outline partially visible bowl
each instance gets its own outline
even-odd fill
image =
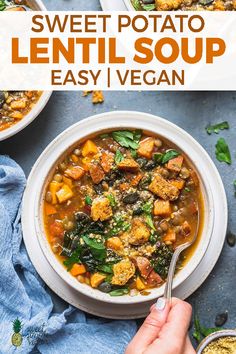
[[[204,339],[200,344],[197,349],[197,354],[202,354],[204,350],[205,349],[206,349],[209,344],[215,341],[220,338],[229,337],[235,337],[235,341],[236,339],[236,330],[222,330],[211,334]]]
[[[43,109],[47,103],[52,93],[52,91],[44,91],[37,102],[29,112],[29,113],[24,116],[20,121],[8,128],[4,130],[0,131],[0,141],[2,141],[16,134],[30,124],[40,113]],[[41,0],[28,0],[28,3],[32,10],[37,11],[46,11],[46,7],[45,6]]]
[[[164,290],[164,286],[152,290],[149,296],[138,295],[134,298],[127,295],[120,297],[112,297],[77,281],[74,277],[72,277],[58,260],[53,253],[46,237],[43,220],[42,199],[46,185],[49,179],[52,170],[66,150],[71,148],[79,141],[89,135],[108,129],[131,128],[142,129],[164,137],[178,146],[186,154],[197,171],[200,178],[205,207],[204,214],[204,224],[201,237],[193,255],[185,267],[178,272],[174,280],[174,288],[182,284],[198,266],[206,251],[210,240],[212,236],[214,217],[214,204],[212,196],[211,182],[212,178],[222,183],[218,173],[213,163],[203,148],[187,133],[177,126],[164,119],[145,113],[124,111],[106,113],[91,117],[75,124],[59,135],[46,149],[38,159],[31,173],[34,178],[33,182],[29,176],[29,183],[33,183],[37,188],[34,193],[34,200],[33,221],[36,235],[45,256],[52,267],[64,281],[78,291],[94,299],[106,302],[124,304],[135,303],[139,303],[153,300],[163,295]],[[27,227],[28,215],[24,215],[24,210],[28,202],[24,197],[23,206],[23,229]],[[225,207],[226,199],[225,194],[220,192],[220,199]],[[222,225],[222,232],[226,232],[226,225]],[[227,208],[224,212],[226,213],[225,218],[227,221]]]
[[[135,11],[135,9],[133,5],[131,0],[123,0],[125,4],[125,5],[129,11]]]

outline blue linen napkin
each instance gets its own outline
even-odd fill
[[[43,282],[37,274],[27,255],[22,239],[20,220],[20,208],[22,196],[26,181],[23,171],[13,160],[5,156],[0,156],[0,354],[20,353],[25,354],[33,352],[48,354],[66,353],[95,354],[116,354],[123,353],[128,343],[136,332],[136,321],[110,321],[102,319],[87,317],[85,313],[70,306],[61,314],[52,313],[53,307],[52,299],[45,289]],[[15,322],[15,332],[20,332],[13,339],[13,343],[21,345],[17,347],[12,344],[13,322],[18,319],[23,327],[19,327],[19,322]]]

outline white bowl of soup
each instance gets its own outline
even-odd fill
[[[40,113],[47,103],[52,93],[51,91],[29,91],[0,91],[0,141],[4,140],[14,135],[23,129],[33,121]],[[41,11],[47,10],[41,0],[13,0],[11,1],[6,1],[6,6],[4,11]]]
[[[198,266],[206,251],[212,235],[214,216],[214,205],[211,186],[211,178],[220,180],[217,170],[204,149],[184,130],[164,119],[144,113],[127,111],[106,113],[88,118],[70,127],[55,139],[46,149],[36,163],[31,174],[37,187],[34,192],[34,217],[35,233],[45,256],[53,268],[67,284],[84,294],[98,300],[115,303],[135,303],[149,301],[163,295],[166,277],[171,258],[176,246],[190,239],[198,232],[197,242],[182,257],[175,276],[173,287],[180,286]],[[24,197],[23,210],[28,201]],[[26,227],[27,220],[23,217],[23,223]],[[200,221],[197,229],[198,217]]]

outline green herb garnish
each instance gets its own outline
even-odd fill
[[[228,145],[225,140],[224,138],[219,138],[221,139],[218,139],[216,146],[215,145],[216,149],[215,154],[218,161],[228,163],[226,164],[230,164],[232,163],[230,151]]]
[[[187,187],[185,187],[184,190],[186,192],[191,192],[191,189]]]
[[[200,343],[202,339],[202,337],[206,337],[210,334],[216,332],[220,330],[222,330],[222,328],[217,327],[209,328],[202,326],[200,323],[198,316],[195,316],[194,319],[194,328],[193,337],[198,341],[196,342]]]
[[[119,164],[124,158],[123,154],[119,151],[121,150],[116,150],[116,152],[114,160],[116,164]]]
[[[113,290],[110,292],[109,293],[110,296],[121,296],[129,293],[129,292],[128,288],[121,288],[119,289]]]
[[[72,253],[70,257],[63,262],[63,264],[67,267],[67,271],[70,271],[75,263],[79,263],[80,265],[81,261],[80,260],[81,248],[79,245],[76,250]]]
[[[115,207],[117,204],[117,203],[113,194],[110,194],[106,196],[110,203],[111,207]]]
[[[97,271],[98,270],[105,273],[112,274],[113,274],[113,265],[103,264],[101,265],[100,265],[97,267]]]
[[[4,0],[0,0],[0,11],[4,11],[6,7],[6,4]]]
[[[142,210],[145,214],[145,217],[147,225],[153,230],[157,230],[156,229],[153,223],[152,212],[153,208],[153,204],[152,202],[148,202],[142,205]]]
[[[112,135],[113,139],[123,147],[125,147],[133,150],[137,150],[139,146],[139,142],[141,137],[141,132],[139,131],[134,131],[136,132],[123,130],[124,131],[118,131],[112,132]]]
[[[85,199],[85,204],[88,205],[92,205],[92,200],[90,196],[86,196]]]
[[[164,155],[162,159],[162,164],[164,164],[168,162],[170,160],[180,155],[180,153],[178,151],[174,150],[168,150]]]
[[[142,4],[141,6],[143,10],[148,11],[152,11],[156,9],[156,5],[154,4]]]
[[[210,135],[213,133],[214,133],[218,134],[220,130],[229,129],[229,123],[226,121],[213,125],[208,125],[206,128],[207,133]]]
[[[181,154],[177,151],[172,149],[173,150],[169,150],[165,153],[164,154],[160,153],[155,153],[153,156],[154,162],[158,164],[164,164],[168,162],[170,160],[180,155]]]
[[[133,6],[136,11],[139,11],[140,9],[140,4],[139,0],[133,0],[132,3]]]
[[[129,230],[131,226],[131,224],[126,221],[124,221],[123,217],[120,215],[114,217],[114,227],[109,231],[108,235],[109,237],[114,236],[118,234],[123,231],[124,232]]]

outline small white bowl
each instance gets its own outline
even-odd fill
[[[221,182],[218,172],[209,156],[203,148],[186,132],[174,124],[162,118],[148,114],[139,112],[122,111],[120,112],[111,112],[93,116],[71,126],[50,143],[41,155],[35,164],[28,179],[30,185],[34,184],[37,188],[34,192],[34,220],[28,221],[25,211],[30,197],[26,192],[23,201],[23,230],[28,228],[26,222],[33,222],[36,235],[42,250],[46,258],[52,267],[65,282],[78,291],[94,299],[115,304],[122,304],[139,303],[153,300],[163,295],[164,291],[164,286],[151,290],[150,295],[146,296],[138,295],[134,297],[127,295],[119,297],[112,297],[108,294],[103,293],[84,284],[79,283],[65,268],[58,260],[53,253],[46,237],[43,220],[43,197],[46,185],[50,179],[53,169],[66,151],[74,148],[78,142],[84,139],[88,136],[110,129],[133,128],[145,130],[163,137],[174,143],[178,147],[187,155],[191,163],[198,172],[200,180],[204,201],[204,224],[200,240],[193,255],[186,265],[178,272],[174,279],[173,288],[175,288],[183,283],[196,268],[207,250],[212,234],[214,218],[214,204],[212,195],[218,191],[212,190],[210,181],[213,179]],[[219,197],[225,207],[226,201],[225,195],[220,188]],[[222,232],[226,232],[226,225],[222,225]],[[227,209],[224,212],[227,221]],[[35,177],[31,181],[31,175]]]
[[[2,141],[16,134],[30,124],[41,112],[47,103],[52,93],[52,91],[44,91],[38,101],[29,112],[26,116],[23,117],[20,121],[8,128],[2,131],[0,131],[0,141]],[[35,11],[46,11],[46,8],[41,0],[28,0],[29,6]]]
[[[236,330],[227,330],[225,329],[217,332],[215,332],[209,335],[205,338],[204,338],[200,344],[197,349],[197,354],[202,354],[204,350],[205,349],[206,349],[209,344],[215,341],[220,338],[229,337],[235,337],[236,340]]]

